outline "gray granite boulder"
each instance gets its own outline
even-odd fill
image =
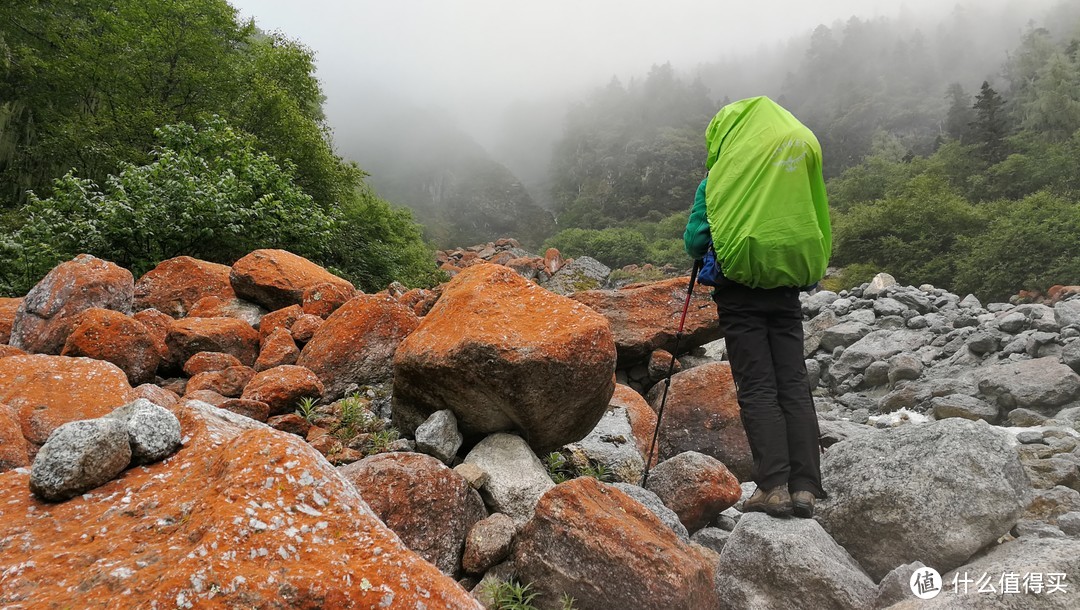
[[[723,547],[716,576],[717,590],[722,592],[720,607],[742,610],[767,609],[794,607],[822,609],[840,609],[869,608],[876,594],[876,586],[845,549],[835,542],[816,521],[807,519],[775,519],[761,513],[751,513],[743,516]]]
[[[1080,396],[1080,376],[1054,356],[1032,360],[1027,360],[988,367],[979,372],[979,391],[984,395],[995,400],[999,406],[1005,409],[1020,407],[1031,409],[1051,416],[1063,406]]]
[[[115,410],[108,417],[120,420],[125,426],[128,432],[131,451],[131,465],[149,464],[167,458],[181,446],[181,426],[176,416],[168,410],[145,399],[141,398]]]
[[[508,433],[496,433],[485,438],[472,449],[463,461],[467,464],[474,464],[489,475],[489,479],[480,489],[482,497],[493,512],[500,512],[510,516],[519,527],[531,517],[537,502],[544,493],[555,486],[546,469],[522,438]]]
[[[37,454],[31,467],[30,490],[40,498],[47,501],[64,501],[109,482],[130,465],[131,457],[128,429],[119,418],[99,418],[72,422],[62,425],[53,432]]]
[[[896,566],[919,559],[941,571],[956,568],[981,548],[1008,532],[1022,515],[1034,492],[1009,435],[985,423],[952,418],[943,421],[912,425],[854,436],[829,448],[822,461],[823,484],[830,497],[819,502],[817,513],[823,527],[861,563],[874,580],[879,579]]]
[[[427,420],[416,429],[415,436],[417,449],[438,459],[445,464],[450,464],[453,460],[464,439],[458,430],[456,418],[451,410],[445,409],[436,412],[429,416]]]

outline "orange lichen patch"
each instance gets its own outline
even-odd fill
[[[278,328],[261,341],[260,353],[254,367],[256,371],[262,371],[279,366],[295,364],[300,352],[290,332],[283,328]]]
[[[220,371],[212,371],[197,374],[190,379],[186,387],[186,393],[191,393],[206,390],[212,391],[226,397],[239,398],[248,384],[257,373],[253,368],[244,366],[233,366]]]
[[[30,466],[29,446],[22,433],[18,417],[14,409],[6,405],[0,404],[0,473],[15,468]]]
[[[92,359],[42,355],[25,355],[0,359],[0,403],[8,405],[17,411],[24,436],[31,442],[41,446],[55,428],[67,422],[100,417],[125,404],[131,388],[123,371],[111,363]]]
[[[172,357],[179,362],[185,362],[196,353],[206,351],[227,353],[233,355],[245,366],[252,366],[257,358],[259,345],[259,335],[250,324],[236,318],[188,318],[174,321],[170,324],[166,342]]]
[[[324,388],[316,375],[304,367],[292,365],[283,365],[260,372],[253,377],[243,392],[243,398],[263,402],[269,404],[270,416],[293,412],[302,399],[307,398],[318,400],[322,396]]]
[[[11,330],[10,344],[31,353],[58,354],[63,346],[78,313],[96,307],[129,313],[132,307],[133,279],[130,271],[90,255],[80,254],[76,258],[55,267],[29,292],[19,307]]]
[[[292,305],[276,310],[266,315],[261,319],[259,327],[260,341],[264,340],[272,333],[279,328],[290,329],[297,319],[304,315],[302,308],[298,305]]]
[[[159,406],[170,409],[179,402],[180,396],[172,391],[150,383],[137,386],[128,394],[127,402],[132,402],[140,398],[143,398]]]
[[[200,352],[193,355],[184,363],[183,368],[184,373],[192,377],[208,372],[221,371],[234,366],[242,366],[241,362],[234,356],[221,352]]]
[[[305,314],[298,319],[291,327],[291,336],[297,341],[304,343],[309,342],[321,328],[325,320],[317,316]]]
[[[610,402],[611,406],[626,408],[636,447],[644,460],[648,460],[648,456],[657,421],[657,415],[641,395],[629,387],[622,385],[616,385],[614,394]],[[655,466],[659,451],[655,447],[650,467]]]
[[[741,480],[751,479],[752,457],[741,419],[734,380],[728,362],[716,362],[689,369],[673,376],[667,398],[657,448],[661,461],[686,451],[696,451],[713,457],[721,461]],[[662,400],[663,384],[657,384],[645,398],[654,410],[658,409]]]
[[[467,344],[484,344],[494,349],[502,359],[512,362],[531,355],[539,348],[546,346],[553,350],[552,357],[565,358],[577,349],[582,358],[596,352],[604,353],[611,342],[611,333],[605,320],[589,308],[549,292],[505,267],[485,263],[471,267],[460,274],[444,288],[443,296],[424,319],[423,323],[403,342],[402,349],[406,350],[415,345],[422,346],[425,351],[444,353]]]
[[[519,578],[534,585],[544,607],[555,604],[562,593],[570,595],[584,608],[715,608],[720,606],[713,583],[713,566],[695,549],[681,540],[648,509],[619,490],[588,477],[580,477],[556,486],[541,497],[534,515],[515,540],[515,565]]]
[[[605,316],[609,320],[618,350],[619,367],[623,368],[645,360],[657,349],[673,350],[686,295],[689,278],[675,278],[653,283],[632,285],[618,290],[594,290],[576,293],[571,298],[584,304]],[[689,305],[683,337],[679,343],[680,353],[721,337],[716,307],[708,292],[698,286]]]
[[[419,320],[412,312],[388,296],[360,295],[345,304],[329,317],[302,350],[297,365],[306,367],[315,373],[324,385],[326,398],[334,399],[342,396],[351,385],[363,386],[384,382],[392,376],[394,354],[403,338],[416,328]]]
[[[317,264],[284,250],[263,249],[254,251],[236,262],[233,266],[230,277],[232,285],[238,296],[273,310],[293,304],[302,304],[304,292],[309,288],[323,284],[331,284],[339,286],[345,291],[354,289],[351,283],[331,273]]]
[[[12,356],[21,355],[26,355],[26,352],[18,348],[8,345],[0,345],[0,358],[4,358]]]
[[[317,316],[323,319],[328,317],[344,304],[359,294],[357,290],[351,286],[331,282],[318,284],[308,288],[303,292],[302,301],[302,306],[305,314]]]
[[[185,608],[286,607],[313,608],[481,608],[465,591],[409,550],[372,514],[354,488],[342,479],[327,462],[299,438],[229,413],[190,403],[179,410],[185,446],[164,462],[131,469],[93,492],[60,504],[45,504],[33,498],[28,489],[28,474],[13,471],[0,475],[0,540],[7,542],[0,558],[0,574],[4,574],[0,605],[98,608],[167,606]]]
[[[184,256],[163,261],[154,269],[146,273],[135,283],[134,294],[135,309],[140,310],[153,308],[175,318],[184,317],[192,306],[201,299],[208,296],[215,296],[227,300],[236,297],[229,280],[230,267]]]
[[[147,309],[136,312],[132,317],[144,325],[153,338],[155,346],[160,357],[160,361],[162,366],[174,364],[171,359],[170,355],[166,342],[169,324],[173,321],[173,318],[155,309]]]
[[[107,309],[93,308],[79,314],[61,352],[62,356],[87,357],[114,363],[124,371],[133,386],[153,381],[160,361],[160,354],[154,337],[144,324],[125,314]]]
[[[10,338],[10,334],[17,310],[23,299],[19,298],[0,298],[0,345],[6,345]]]

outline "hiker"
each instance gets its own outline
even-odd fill
[[[737,391],[741,419],[751,448],[756,492],[744,503],[744,512],[763,512],[775,516],[813,517],[815,499],[827,497],[821,483],[818,422],[805,368],[800,290],[810,288],[824,276],[832,244],[819,144],[813,133],[782,107],[764,96],[729,103],[713,118],[706,131],[708,175],[699,185],[684,236],[686,251],[693,259],[704,259],[699,283],[715,286],[713,293]]]

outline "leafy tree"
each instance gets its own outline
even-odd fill
[[[286,248],[301,255],[322,261],[334,221],[292,182],[291,164],[280,165],[271,156],[256,149],[254,138],[228,126],[222,119],[213,119],[200,129],[183,123],[157,129],[160,145],[151,151],[152,162],[141,166],[127,164],[100,189],[93,180],[77,178],[72,171],[56,181],[52,196],[42,199],[32,194],[23,225],[15,235],[21,276],[4,278],[21,292],[56,264],[84,251],[115,262],[139,275],[166,258],[185,255],[229,264],[252,250],[262,247]]]
[[[957,260],[962,257],[959,237],[979,235],[985,225],[984,213],[959,195],[940,179],[925,175],[916,178],[900,193],[875,202],[855,204],[848,212],[834,214],[834,259],[835,264],[869,263],[896,276],[899,281],[918,284],[928,282],[936,285],[951,286],[955,278]]]
[[[1022,289],[1044,289],[1056,283],[1073,284],[1080,283],[1080,203],[1044,191],[1017,201],[1002,200],[991,205],[989,225],[984,233],[964,235],[961,239],[968,254],[959,260],[956,287],[962,292],[971,292],[1002,301]]]

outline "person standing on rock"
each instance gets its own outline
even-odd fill
[[[813,133],[782,107],[764,96],[729,103],[713,118],[706,131],[708,175],[699,186],[684,236],[686,251],[692,258],[703,261],[700,283],[715,286],[713,293],[737,391],[741,420],[751,448],[756,492],[744,503],[744,512],[763,512],[775,516],[812,517],[815,499],[827,497],[821,483],[818,422],[805,368],[800,291],[812,287],[824,276],[831,250],[831,235],[819,144]]]

